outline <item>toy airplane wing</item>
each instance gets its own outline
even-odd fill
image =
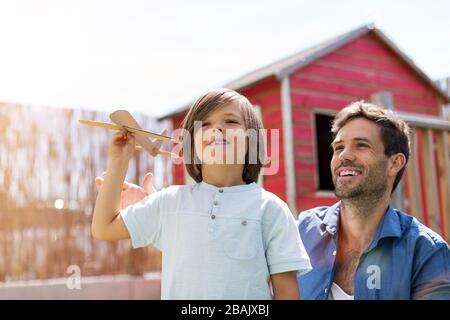
[[[179,143],[181,142],[169,136],[165,135],[166,129],[165,129],[159,134],[148,131],[142,129],[132,115],[127,110],[118,110],[110,114],[110,118],[115,123],[110,123],[85,120],[78,120],[81,124],[109,129],[118,131],[124,129],[134,134],[137,142],[141,145],[136,147],[137,150],[145,150],[153,156],[159,155],[177,158],[179,156],[169,151],[159,150],[164,141],[169,141],[175,143]]]

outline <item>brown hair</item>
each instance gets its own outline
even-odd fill
[[[259,133],[263,127],[261,121],[256,114],[253,106],[247,98],[233,90],[221,88],[209,91],[198,99],[191,107],[182,124],[185,134],[183,137],[183,154],[185,161],[185,167],[190,176],[197,182],[201,182],[203,179],[201,169],[201,165],[196,157],[194,141],[195,132],[194,121],[203,121],[210,113],[219,108],[230,104],[237,101],[240,105],[246,130],[252,129],[250,133],[247,137],[247,149],[242,177],[244,182],[248,184],[257,181],[264,160],[261,154],[265,155],[265,145],[263,137]],[[256,163],[250,163],[249,159],[250,143],[257,142],[257,159]],[[251,133],[256,132],[256,138]],[[254,141],[249,141],[249,139],[258,139]]]
[[[388,157],[395,154],[400,153],[404,154],[406,159],[404,167],[398,172],[394,181],[392,192],[394,191],[402,177],[408,161],[410,153],[410,145],[409,136],[410,128],[405,122],[397,117],[394,113],[376,105],[363,102],[365,101],[359,101],[351,104],[340,111],[335,117],[333,121],[332,128],[333,138],[335,138],[339,130],[343,127],[350,121],[357,118],[365,118],[375,123],[380,127],[381,131],[380,133],[382,142],[384,146],[384,154]]]

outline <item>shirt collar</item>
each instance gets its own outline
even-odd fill
[[[326,230],[329,233],[333,235],[336,234],[338,227],[339,216],[340,208],[340,201],[332,206],[327,209],[325,213],[324,218],[322,222],[322,228]]]
[[[380,240],[387,237],[401,237],[401,227],[400,220],[398,216],[390,203],[385,214],[381,220],[374,238],[372,242],[367,251],[369,251],[375,247]],[[332,206],[328,208],[323,219],[322,224],[327,232],[333,235],[337,232],[338,228],[340,208],[341,203],[340,201]]]
[[[202,180],[199,184],[201,188],[209,189],[214,191],[223,190],[224,193],[233,192],[240,192],[254,189],[258,187],[258,185],[254,182],[249,184],[239,185],[228,187],[218,187],[207,183],[203,181]]]
[[[366,251],[367,252],[373,249],[378,243],[381,239],[389,237],[394,237],[398,238],[401,237],[402,231],[400,220],[399,216],[397,214],[391,204],[389,204],[388,208],[379,225],[377,231],[373,240]]]

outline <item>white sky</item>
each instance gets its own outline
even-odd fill
[[[450,0],[381,0],[373,1],[351,0],[322,1],[248,0],[205,1],[197,0],[166,0],[160,1],[124,0],[0,0],[0,101],[66,107],[76,107],[109,111],[120,106],[132,111],[139,111],[156,116],[162,115],[190,101],[206,90],[220,86],[245,73],[317,43],[373,21],[409,56],[434,80],[450,76]]]

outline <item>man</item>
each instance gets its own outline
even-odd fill
[[[331,167],[335,193],[341,201],[330,207],[319,207],[301,213],[299,219],[299,230],[314,270],[298,278],[302,299],[308,299],[450,299],[450,250],[448,244],[437,234],[410,216],[390,206],[390,198],[401,178],[409,157],[409,128],[403,121],[398,119],[389,111],[364,102],[356,102],[340,111],[335,117],[332,128],[333,135]]]

